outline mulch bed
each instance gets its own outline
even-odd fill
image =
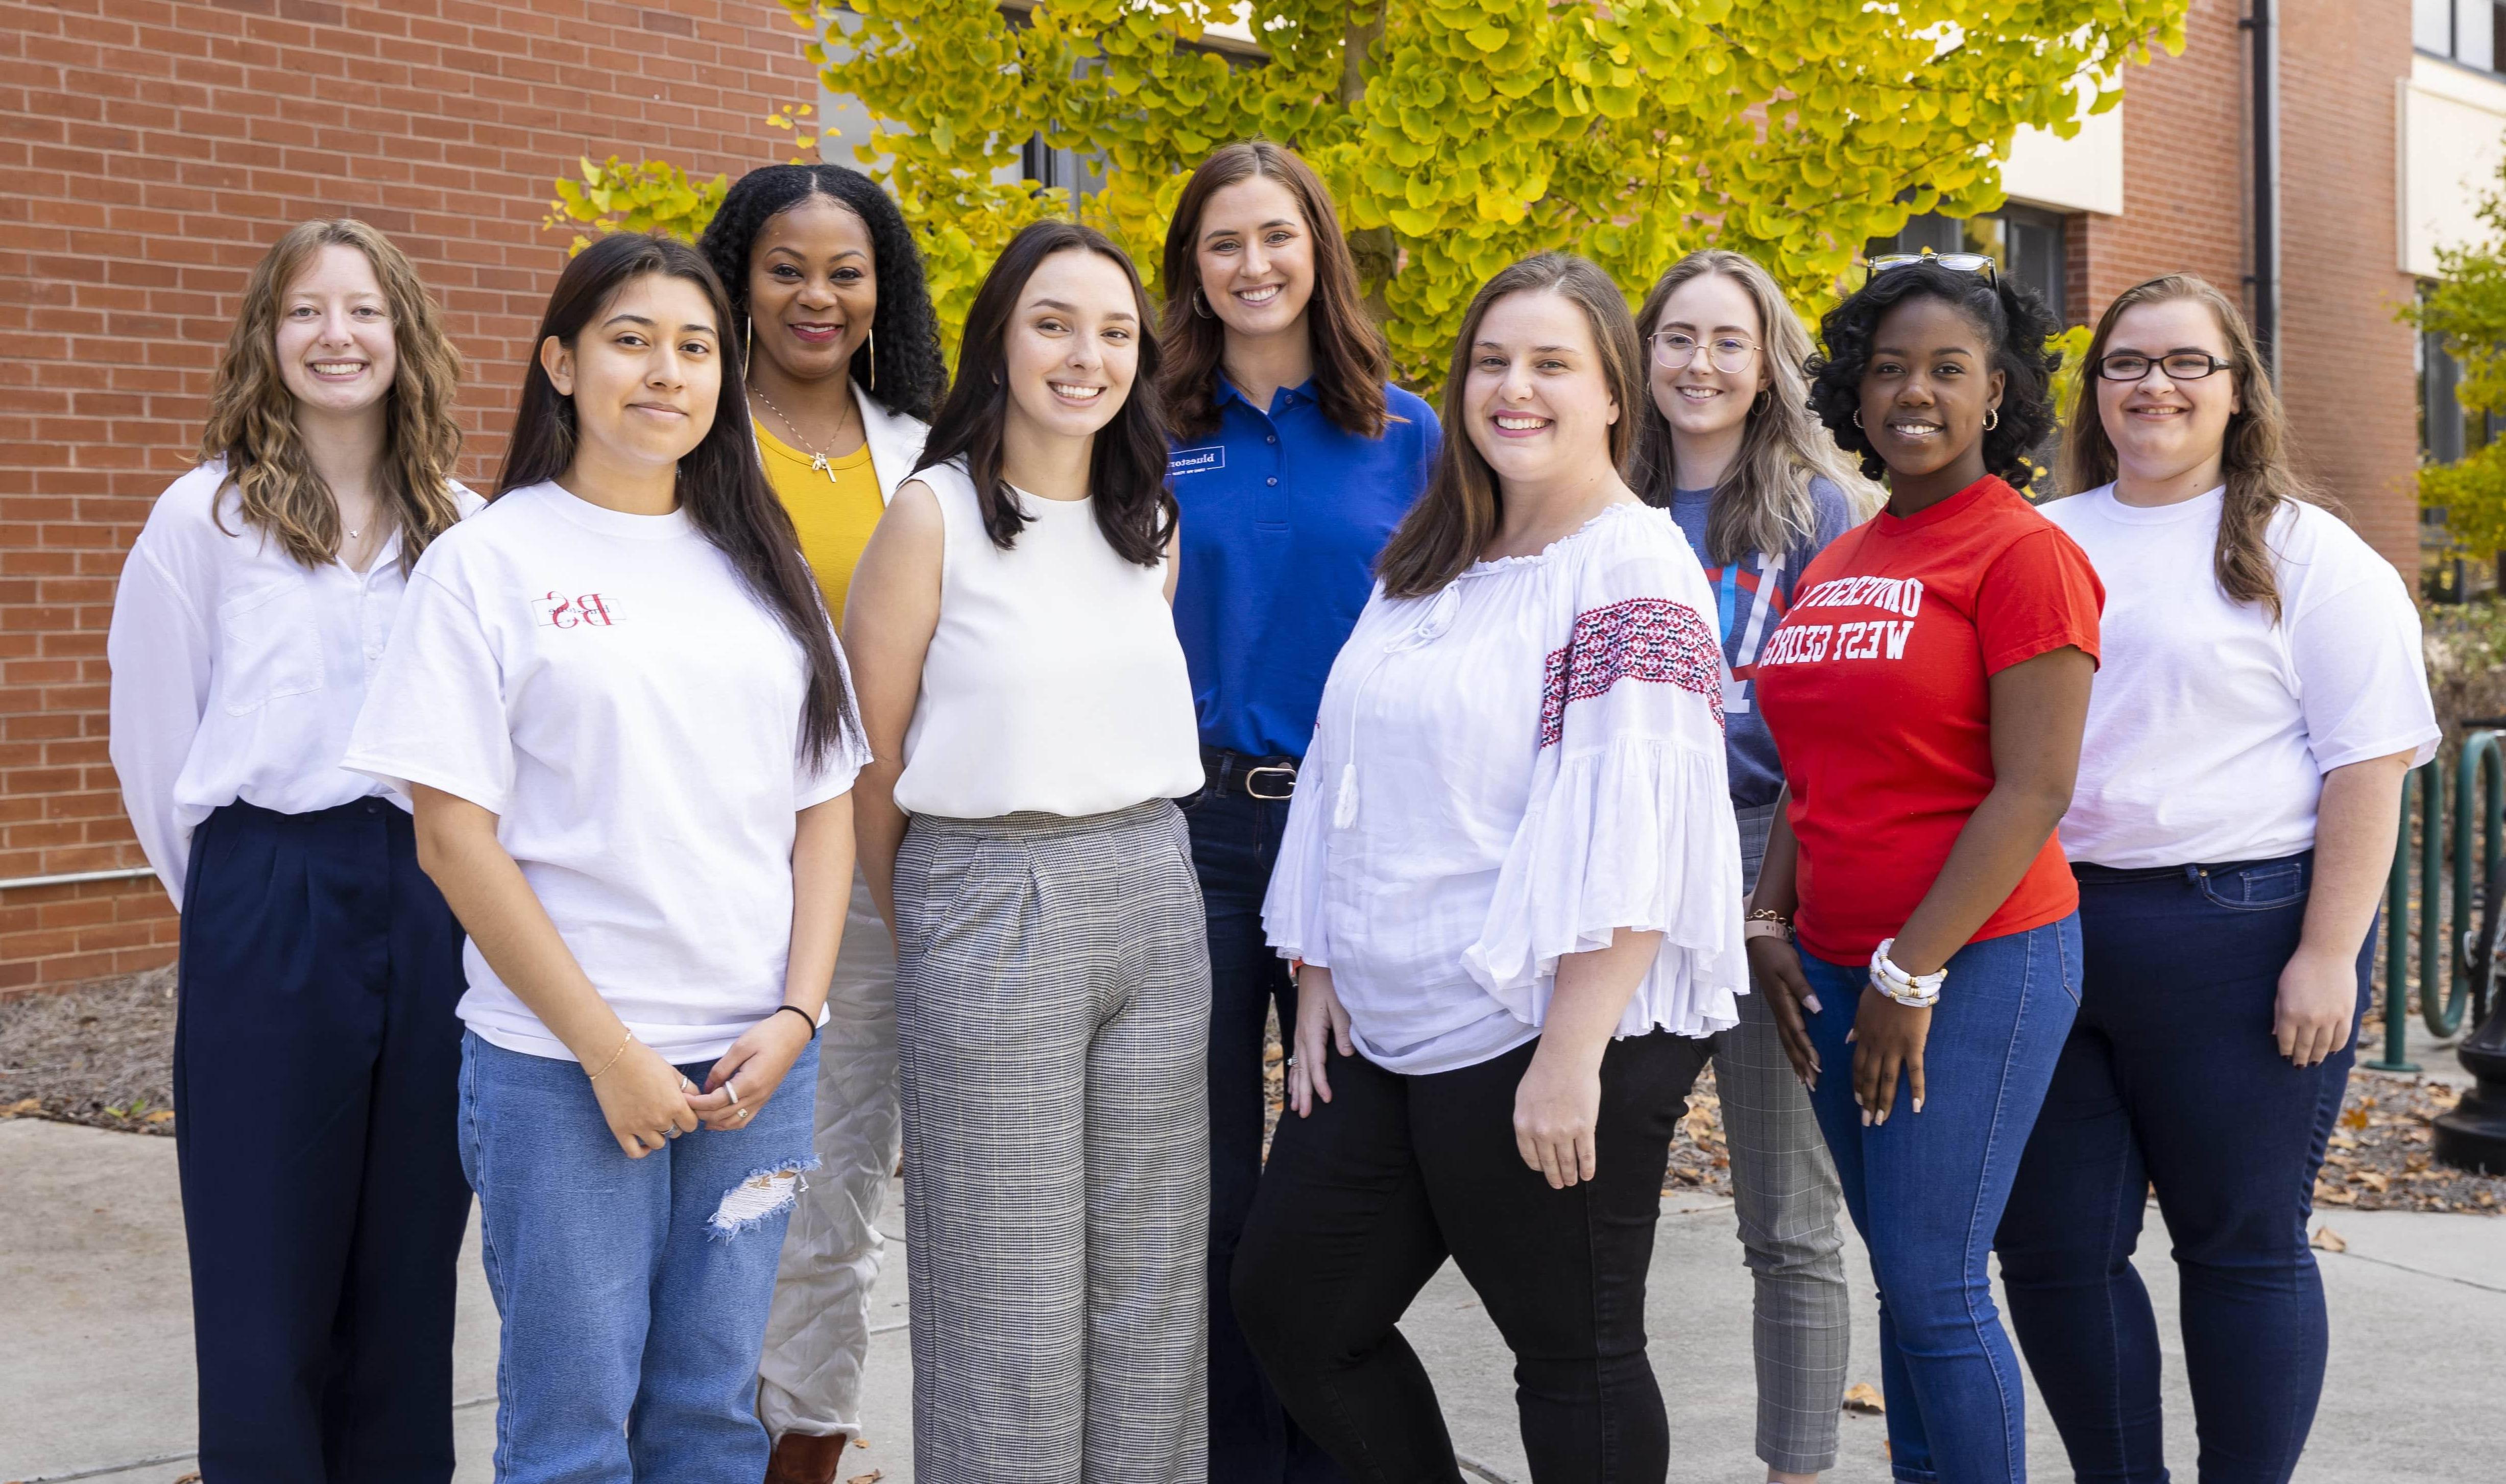
[[[168,969],[0,1002],[0,1117],[34,1116],[131,1132],[172,1134],[170,1063],[175,1008],[173,972]],[[2358,1072],[2351,1077],[2345,1108],[2314,1192],[2318,1208],[2506,1213],[2506,1177],[2477,1176],[2434,1163],[2429,1120],[2455,1106],[2458,1089],[2419,1078]],[[1665,1194],[1731,1195],[1729,1153],[1710,1067],[1699,1078],[1670,1155]],[[1266,1067],[1273,1124],[1278,1114],[1282,1071],[1274,1038]]]
[[[170,968],[0,1002],[0,1116],[34,1116],[132,1132],[172,1135],[171,1059],[175,1014],[174,973]]]

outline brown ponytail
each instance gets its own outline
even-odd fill
[[[2189,300],[2209,307],[2226,341],[2239,406],[2230,416],[2223,439],[2222,461],[2225,489],[2213,567],[2221,588],[2234,602],[2263,604],[2276,622],[2282,613],[2267,539],[2269,526],[2283,502],[2318,505],[2345,517],[2340,506],[2303,478],[2293,467],[2285,413],[2263,366],[2256,340],[2237,304],[2205,281],[2191,274],[2169,274],[2148,280],[2120,293],[2101,315],[2086,355],[2059,459],[2064,491],[2077,494],[2114,481],[2118,461],[2096,406],[2096,371],[2122,313],[2136,305]]]

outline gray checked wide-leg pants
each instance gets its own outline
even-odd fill
[[[1206,1472],[1205,1294],[1208,1162],[1205,1065],[1209,995],[1204,921],[1184,824],[1174,805],[1160,799],[1102,816],[912,820],[895,867],[900,949],[897,989],[914,1406],[914,1471],[927,1484],[1199,1484]]]

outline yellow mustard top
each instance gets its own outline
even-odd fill
[[[828,459],[825,472],[813,466],[810,456],[786,445],[759,423],[756,430],[768,478],[795,524],[803,553],[810,565],[834,618],[841,626],[850,578],[882,512],[883,504],[867,443],[853,452]]]

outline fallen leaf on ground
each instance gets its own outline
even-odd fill
[[[171,1110],[161,1110],[147,1114],[143,1121],[150,1124],[159,1124],[171,1120],[175,1115]]]
[[[1880,1415],[1884,1413],[1884,1404],[1880,1393],[1868,1383],[1856,1383],[1845,1392],[1843,1398],[1843,1410],[1869,1415]]]
[[[2345,1252],[2348,1244],[2341,1235],[2327,1224],[2316,1228],[2309,1239],[2309,1246],[2315,1250],[2334,1253]]]
[[[33,1114],[41,1111],[41,1098],[29,1097],[0,1108],[0,1117],[15,1117]]]
[[[847,1480],[847,1484],[876,1484],[883,1475],[882,1471],[875,1469],[868,1473],[854,1476]]]

